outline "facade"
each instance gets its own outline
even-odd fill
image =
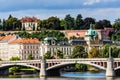
[[[25,17],[20,20],[22,24],[22,30],[37,30],[38,22],[40,20],[34,17]]]
[[[39,59],[40,57],[40,48],[39,50],[40,46],[40,41],[37,39],[22,39],[18,36],[17,35],[13,35],[11,36],[4,36],[0,37],[0,58],[3,60],[10,60],[11,57],[16,57],[16,56],[20,58],[22,60],[26,60],[28,57],[28,55],[32,54],[32,57],[35,59]]]
[[[15,53],[20,59],[25,60],[27,60],[28,56],[31,54],[34,59],[39,59],[40,57],[40,50],[39,52],[40,48],[39,50],[40,44],[39,46],[40,43],[38,39],[17,39],[15,40],[10,42],[9,45],[9,52],[13,52],[12,53],[10,56],[14,55]]]
[[[85,36],[85,32],[86,34],[87,30],[63,30],[59,32],[63,32],[68,39],[70,39],[70,37],[74,36],[78,38],[81,37],[79,38],[84,38]],[[104,40],[108,38],[109,32],[112,32],[113,30],[113,28],[105,28],[103,29],[99,29],[95,30],[97,31],[99,36],[98,39],[100,40]]]
[[[8,43],[14,40],[20,38],[18,36],[12,35],[13,36],[10,35],[8,36],[1,36],[0,39],[0,58],[3,60],[8,60],[10,57],[10,53],[12,52],[9,52],[9,47]]]
[[[74,43],[76,44],[71,43],[74,41],[66,42],[57,42],[57,39],[55,38],[54,38],[49,37],[45,38],[43,42],[42,42],[40,47],[41,55],[40,56],[44,55],[47,51],[50,51],[52,56],[53,55],[54,55],[56,51],[57,53],[57,49],[58,50],[64,53],[65,56],[70,56],[72,53],[75,46],[75,45],[79,44],[80,45],[84,45],[85,46],[85,50],[87,51],[87,48],[86,43],[84,44],[81,42],[79,42],[75,40]],[[78,43],[75,43],[76,42]]]

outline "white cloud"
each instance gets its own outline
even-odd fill
[[[117,0],[88,0],[84,2],[83,5],[91,5],[99,3],[103,3],[114,2],[119,1]]]
[[[6,18],[10,15],[8,14],[12,14],[14,16],[19,18],[20,19],[22,17],[29,16],[33,16],[37,17],[41,19],[46,19],[51,16],[56,16],[60,18],[61,19],[65,17],[65,15],[70,14],[72,15],[70,16],[76,17],[78,13],[79,14],[82,14],[83,18],[89,17],[93,17],[94,18],[98,21],[99,20],[106,19],[111,21],[112,23],[115,19],[120,18],[120,13],[119,15],[120,9],[120,8],[103,8],[105,9],[101,8],[100,9],[96,8],[98,9],[71,9],[67,10],[69,9],[57,10],[42,9],[30,10],[19,11],[5,12],[0,12],[0,15],[3,15],[1,16],[0,17],[1,19]]]
[[[100,0],[87,0],[87,1],[82,4],[84,5],[92,5],[100,2]]]

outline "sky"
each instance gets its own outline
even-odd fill
[[[73,17],[75,17],[79,14],[81,14],[83,18],[83,19],[87,17],[91,17],[96,19],[96,21],[102,20],[105,19],[110,20],[112,24],[115,20],[116,19],[120,18],[120,0],[0,0],[0,19],[7,18],[10,14],[15,17],[19,18],[19,19],[26,16],[32,17],[33,16],[38,18],[42,20],[45,19],[49,18],[51,16],[56,16],[60,18],[60,19],[64,19],[64,17],[68,14],[69,14]]]

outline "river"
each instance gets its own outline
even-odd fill
[[[38,75],[26,75],[14,76],[8,75],[10,76],[0,76],[0,80],[120,80],[120,77],[115,77],[113,78],[109,77],[105,77],[105,73],[104,72],[96,73],[92,73],[88,72],[84,73],[72,72],[69,72],[61,74],[61,77],[53,77],[41,78],[40,79]]]

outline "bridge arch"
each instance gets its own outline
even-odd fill
[[[74,62],[69,63],[65,62],[67,63],[63,63],[57,64],[47,68],[46,70],[50,70],[56,68],[58,68],[68,65],[79,63],[80,64],[85,64],[93,66],[103,70],[106,70],[106,68],[104,68],[104,67],[93,63],[83,62],[76,62],[72,63]]]
[[[120,66],[119,66],[115,68],[113,69],[116,70],[120,69]]]
[[[26,64],[22,63],[24,64],[20,63],[15,63],[17,64],[14,63],[12,64],[4,64],[0,65],[0,68],[8,67],[15,66],[21,66],[30,67],[36,69],[37,70],[41,70],[37,67],[32,65]]]

